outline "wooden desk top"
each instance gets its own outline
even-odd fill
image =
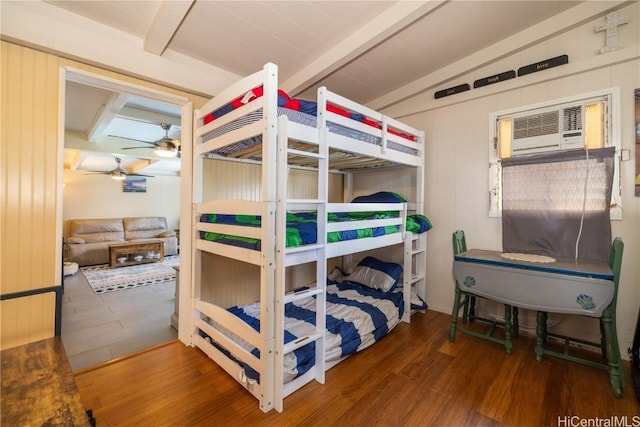
[[[3,425],[12,426],[40,425],[55,426],[90,426],[89,419],[81,400],[61,339],[57,337],[4,350],[0,353],[2,374],[1,375],[1,419]]]

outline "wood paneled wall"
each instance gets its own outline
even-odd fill
[[[260,165],[240,162],[209,159],[204,159],[203,172],[202,201],[235,199],[244,200],[259,201],[261,194],[261,172]],[[291,169],[289,175],[288,198],[316,198],[317,172],[295,169]],[[329,200],[334,203],[343,202],[343,174],[330,174],[329,181]]]
[[[196,108],[205,103],[202,98],[35,50],[4,41],[1,45],[1,93],[0,168],[2,193],[0,199],[0,291],[2,295],[61,285],[62,237],[61,194],[62,165],[59,132],[60,77],[62,68],[67,66],[189,98]],[[7,348],[53,336],[54,332],[54,298],[52,293],[3,301],[0,305],[0,348]]]
[[[1,54],[2,71],[1,122],[2,224],[0,258],[0,293],[5,294],[53,286],[60,284],[61,265],[55,261],[60,259],[61,250],[58,237],[59,226],[56,222],[56,214],[58,207],[58,145],[57,140],[58,118],[59,64],[56,58],[39,52],[3,42]],[[2,303],[1,347],[4,348],[53,336],[55,295],[51,293],[4,301]]]
[[[2,43],[2,102],[1,106],[2,130],[2,179],[3,183],[2,238],[2,294],[48,286],[59,283],[59,266],[55,266],[56,240],[50,236],[57,228],[55,217],[58,196],[57,173],[58,148],[57,143],[58,114],[57,110],[58,90],[58,64],[54,58],[36,51]]]

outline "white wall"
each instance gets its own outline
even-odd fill
[[[146,216],[163,216],[167,218],[168,226],[172,229],[179,229],[180,193],[180,177],[164,176],[156,176],[152,178],[147,178],[147,191],[143,193],[124,193],[122,182],[113,180],[109,176],[100,174],[88,175],[85,171],[71,170],[64,170],[63,204],[64,235],[67,235],[67,220],[72,219],[101,218]]]
[[[426,159],[425,212],[433,222],[434,228],[428,232],[427,273],[427,301],[432,309],[449,313],[453,303],[454,285],[451,266],[452,256],[451,234],[457,229],[465,230],[468,247],[501,250],[502,236],[501,219],[488,217],[489,204],[488,189],[488,115],[492,112],[617,86],[621,93],[620,137],[622,149],[630,150],[631,160],[621,163],[623,220],[612,222],[612,235],[622,237],[625,245],[618,301],[618,333],[623,357],[631,343],[640,300],[640,198],[634,196],[634,88],[640,88],[640,3],[635,3],[620,10],[620,15],[629,17],[629,23],[618,28],[619,41],[624,42],[624,49],[600,55],[599,51],[605,42],[604,33],[594,33],[595,24],[605,22],[603,17],[556,35],[544,42],[519,50],[517,54],[500,59],[483,68],[470,72],[438,90],[467,82],[473,87],[474,80],[564,54],[569,55],[569,64],[437,100],[433,99],[433,92],[420,94],[389,110],[389,114],[426,131],[427,154]],[[556,332],[570,332],[595,341],[599,341],[599,330],[594,320],[576,316],[552,316]],[[521,324],[533,334],[534,315],[524,312]],[[493,305],[487,308],[499,315],[502,306]]]

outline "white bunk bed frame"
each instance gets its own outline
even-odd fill
[[[322,88],[318,89],[318,127],[310,127],[293,122],[283,115],[277,118],[277,66],[269,63],[262,70],[243,79],[226,89],[195,113],[194,137],[193,274],[195,284],[193,306],[195,310],[193,344],[200,348],[258,399],[260,407],[265,413],[273,408],[282,412],[284,398],[313,379],[323,384],[325,369],[324,355],[326,275],[328,258],[394,245],[404,244],[404,322],[410,322],[411,289],[424,299],[426,232],[419,235],[404,231],[407,211],[423,214],[424,148],[424,133]],[[332,212],[371,211],[378,210],[399,211],[398,203],[374,204],[327,203],[329,168],[342,169],[367,167],[394,164],[416,168],[416,192],[413,203],[401,205],[398,218],[358,222],[359,227],[399,225],[401,232],[383,236],[327,244],[327,232],[354,228],[353,223],[330,223],[320,220]],[[260,332],[256,331],[222,307],[202,300],[201,256],[203,251],[260,266]],[[208,157],[226,159],[211,153],[218,149],[260,135],[262,140],[258,151],[254,148],[251,155],[261,157],[262,201],[233,200],[202,200],[203,160]],[[284,346],[284,310],[285,304],[311,295],[316,295],[316,328],[314,332]],[[317,210],[317,244],[286,249],[284,231],[287,210]],[[318,176],[317,199],[287,199],[288,165],[296,164],[306,166],[314,161]],[[284,355],[312,341],[316,342],[315,366],[305,374],[283,385],[282,359]],[[285,292],[285,267],[316,261],[316,286],[301,292]],[[262,219],[260,228],[234,226],[199,222],[200,215],[207,213],[260,215]],[[260,239],[262,243],[260,252],[199,239],[200,230]],[[263,86],[263,96],[205,125],[203,119],[209,113],[259,86]],[[260,374],[260,383],[246,379],[243,369],[197,333],[198,328]],[[381,144],[377,145],[333,133],[327,127],[327,121],[381,137]],[[213,130],[260,110],[259,120],[209,140],[204,137]],[[380,122],[381,130],[328,111],[326,107],[330,103]],[[260,357],[255,356],[205,321],[203,317],[213,319],[220,325],[259,349]],[[413,136],[416,142],[386,132],[388,128]],[[410,149],[408,153],[388,148],[388,141]]]

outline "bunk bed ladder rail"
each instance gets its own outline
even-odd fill
[[[427,233],[416,234],[409,232],[405,235],[404,244],[404,263],[403,268],[404,272],[403,276],[404,298],[405,309],[402,320],[407,323],[410,323],[411,309],[411,302],[412,292],[415,292],[417,298],[426,299],[426,265]],[[424,170],[425,154],[424,150],[425,138],[424,130],[416,133],[417,138],[416,143],[420,148],[418,151],[418,161],[416,169],[416,197],[415,202],[408,208],[418,214],[424,214]]]
[[[425,278],[426,278],[426,262],[425,258],[426,246],[426,233],[417,234],[410,232],[406,232],[404,243],[403,287],[404,311],[402,321],[410,324],[410,318],[412,313],[411,306],[411,299],[413,293],[423,298]]]
[[[201,213],[215,212],[231,214],[241,212],[259,215],[263,218],[263,225],[255,230],[239,230],[238,234],[259,239],[264,242],[272,241],[275,234],[275,190],[266,183],[275,181],[275,174],[271,168],[275,161],[275,155],[269,152],[268,141],[275,141],[276,129],[277,81],[277,66],[269,63],[260,71],[231,86],[194,113],[193,188],[193,207],[194,213],[192,231],[195,242],[192,249],[194,276],[195,281],[193,302],[194,308],[192,343],[202,350],[257,398],[262,411],[267,412],[274,407],[274,368],[276,356],[274,346],[275,255],[274,251],[264,247],[258,252],[242,248],[222,248],[219,244],[198,239],[199,231],[219,231],[218,225],[200,223],[198,219]],[[217,200],[203,202],[203,159],[211,151],[229,143],[260,131],[262,125],[262,140],[268,142],[264,144],[263,159],[266,165],[262,169],[262,202]],[[201,301],[201,252],[212,253],[240,260],[261,267],[260,287],[261,313],[261,328],[257,333],[220,307]],[[214,122],[203,124],[204,116],[234,98],[238,94],[259,86],[263,86],[265,95],[254,103],[241,108]],[[241,115],[262,108],[263,120],[204,143],[203,135],[213,129],[219,127]],[[230,326],[229,330],[242,330],[241,335],[260,351],[260,357],[254,356],[224,334],[219,332],[202,319],[201,313],[206,317],[220,320],[223,326]],[[244,368],[215,347],[197,333],[198,328],[212,337],[260,374],[260,382],[252,381],[246,378]]]
[[[279,116],[278,121],[277,150],[277,199],[276,218],[278,231],[276,241],[276,341],[275,348],[276,353],[274,406],[277,411],[282,412],[284,398],[313,379],[324,384],[325,363],[324,359],[325,345],[326,299],[326,274],[327,266],[325,249],[326,245],[326,235],[325,224],[327,216],[326,205],[328,178],[328,146],[320,144],[318,153],[306,152],[289,148],[287,129],[288,120],[286,116]],[[289,155],[304,156],[316,159],[318,163],[318,178],[317,199],[287,199],[288,180],[286,163]],[[291,209],[308,209],[310,208],[317,210],[317,244],[286,251],[286,223],[287,211]],[[316,326],[314,331],[290,343],[284,344],[285,305],[310,296],[315,297]],[[315,342],[315,365],[308,372],[284,385],[283,359],[284,355],[312,342]],[[310,260],[316,260],[316,285],[299,291],[286,292],[286,266],[307,262]],[[304,251],[311,252],[305,255]]]

